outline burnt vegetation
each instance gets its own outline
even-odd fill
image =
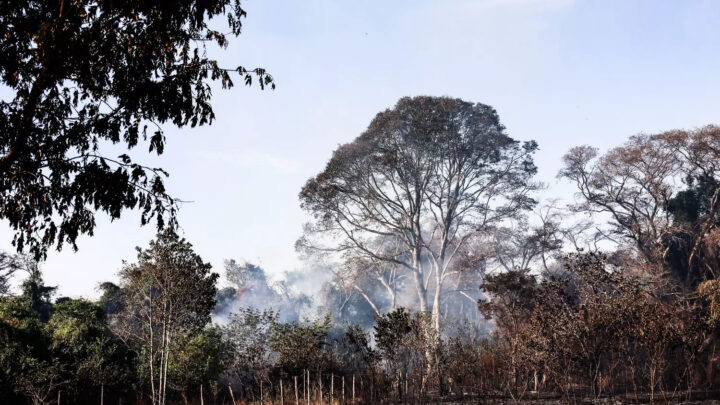
[[[576,186],[573,201],[540,200],[534,157],[539,144],[510,137],[492,106],[446,97],[406,97],[378,114],[355,140],[338,147],[323,170],[304,184],[298,197],[310,220],[295,245],[308,264],[305,270],[286,273],[280,282],[254,264],[226,260],[224,281],[175,229],[178,199],[166,193],[164,169],[141,165],[130,151],[141,145],[159,155],[165,148],[163,125],[194,126],[212,123],[211,83],[230,88],[234,79],[274,88],[273,79],[262,68],[222,67],[212,55],[239,34],[245,13],[238,0],[172,1],[19,1],[0,3],[0,81],[12,96],[0,102],[0,218],[11,226],[15,251],[0,253],[0,403],[35,404],[355,404],[551,400],[570,403],[591,400],[666,402],[718,397],[720,325],[720,128],[715,126],[638,135],[603,153],[589,145],[570,148],[557,177]],[[78,236],[94,232],[96,213],[116,219],[131,208],[140,211],[143,224],[155,220],[159,232],[131,263],[123,263],[118,283],[102,282],[98,300],[62,297],[42,280],[41,263],[50,247],[77,246]],[[119,147],[129,153],[108,155]],[[221,20],[228,30],[215,30]]]
[[[492,107],[448,98],[402,98],[393,109],[380,113],[361,137],[337,150],[324,171],[308,181],[300,194],[303,207],[313,215],[297,245],[310,265],[275,282],[257,265],[226,260],[224,287],[218,288],[218,276],[173,229],[165,229],[120,270],[120,284],[103,283],[98,301],[55,297],[55,288],[43,284],[39,263],[31,256],[4,253],[0,258],[1,398],[14,403],[303,403],[431,402],[439,399],[477,401],[554,400],[564,402],[609,398],[632,402],[657,402],[714,397],[718,381],[717,347],[720,315],[718,219],[720,128],[713,127],[636,136],[603,154],[588,146],[569,149],[559,176],[578,186],[574,202],[536,201],[534,142],[521,143],[509,138]],[[323,286],[311,297],[301,287],[307,280]],[[24,280],[18,289],[9,288],[12,279]]]

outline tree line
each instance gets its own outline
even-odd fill
[[[164,230],[119,271],[119,283],[103,283],[98,301],[54,296],[55,288],[44,284],[39,263],[33,256],[6,254],[0,255],[0,400],[13,403],[303,403],[425,402],[445,398],[476,400],[552,398],[568,402],[607,397],[631,401],[665,401],[716,395],[718,326],[720,309],[718,222],[720,129],[715,126],[635,136],[602,154],[588,145],[569,149],[559,176],[578,187],[574,202],[538,201],[533,158],[537,143],[512,140],[493,108],[448,97],[403,98],[392,109],[379,113],[362,136],[338,148],[324,170],[307,182],[300,194],[302,206],[312,215],[297,249],[329,276],[315,301],[286,281],[273,284],[260,266],[228,260],[224,265],[228,287],[218,288],[219,276],[172,227]],[[12,279],[23,280],[18,292],[9,286]]]

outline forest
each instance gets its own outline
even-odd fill
[[[337,149],[324,171],[308,181],[300,193],[303,206],[313,217],[296,247],[328,277],[316,298],[294,288],[295,279],[309,276],[299,272],[273,283],[257,265],[226,260],[224,273],[228,286],[219,288],[218,275],[173,229],[165,229],[120,270],[120,283],[103,282],[99,301],[54,296],[55,287],[44,284],[39,262],[29,255],[3,253],[0,311],[2,397],[8,403],[305,403],[427,402],[436,399],[468,400],[554,398],[571,402],[580,398],[616,397],[634,401],[664,401],[711,396],[718,382],[717,348],[720,314],[718,210],[720,191],[720,127],[637,136],[603,154],[588,146],[569,149],[560,175],[577,186],[577,202],[570,206],[539,202],[533,197],[542,187],[533,181],[535,142],[520,143],[508,136],[491,106],[447,98],[417,97],[401,99],[395,107],[379,114],[356,140]],[[23,280],[15,294],[8,282],[15,277]]]
[[[240,404],[521,403],[527,401],[660,403],[717,399],[720,392],[720,127],[712,125],[629,136],[625,142],[604,151],[590,145],[568,146],[557,179],[574,190],[573,201],[556,200],[552,187],[537,180],[535,156],[542,144],[513,138],[491,105],[449,97],[407,96],[377,114],[353,141],[339,145],[322,169],[296,191],[308,220],[294,247],[306,265],[277,279],[256,263],[227,259],[220,270],[201,257],[178,225],[176,213],[182,202],[165,189],[166,171],[134,162],[137,154],[108,155],[108,144],[129,150],[140,144],[159,156],[167,143],[162,125],[195,127],[213,123],[211,83],[228,89],[238,77],[245,85],[273,89],[275,79],[262,68],[223,68],[209,54],[207,43],[222,51],[230,37],[239,35],[244,12],[239,1],[222,0],[163,2],[86,0],[50,2],[17,1],[0,5],[2,83],[14,93],[0,104],[0,217],[13,231],[13,248],[0,253],[0,404]],[[100,283],[98,300],[62,296],[42,278],[48,249],[82,249],[82,236],[93,236],[99,212],[116,219],[130,209],[140,212],[142,224],[156,223],[157,235],[121,266],[116,280]],[[227,20],[229,32],[215,30],[211,17]],[[307,284],[319,285],[319,293],[308,294]]]

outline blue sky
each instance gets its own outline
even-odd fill
[[[170,171],[169,188],[177,196],[194,202],[184,205],[180,213],[181,231],[195,246],[197,251],[221,272],[224,258],[246,259],[260,264],[276,275],[301,266],[293,249],[305,219],[296,196],[306,179],[321,170],[335,148],[360,134],[375,114],[407,95],[446,95],[495,106],[510,135],[521,140],[535,139],[540,146],[536,161],[540,169],[539,179],[549,183],[549,195],[570,198],[572,189],[554,179],[563,153],[571,146],[585,143],[605,148],[618,144],[632,134],[720,123],[720,1],[445,0],[343,1],[245,0],[244,5],[248,13],[243,34],[220,57],[223,66],[265,67],[276,77],[277,90],[261,92],[257,87],[215,91],[216,122],[211,126],[186,131],[167,127],[168,145],[160,159],[139,154],[146,163],[159,164]],[[154,233],[153,227],[138,228],[138,215],[128,212],[123,219],[112,224],[100,217],[95,237],[79,238],[80,251],[51,252],[44,268],[48,283],[60,285],[60,294],[95,296],[98,282],[115,279],[123,259],[134,260],[134,246],[145,246]],[[11,234],[5,225],[0,225],[0,245],[10,249]]]

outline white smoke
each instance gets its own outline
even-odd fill
[[[225,275],[229,286],[220,289],[218,295],[218,303],[213,315],[213,322],[221,325],[227,323],[228,316],[242,308],[254,308],[260,311],[272,310],[278,313],[278,321],[283,322],[292,322],[310,316],[317,311],[319,302],[318,294],[322,286],[330,277],[318,266],[307,266],[299,270],[285,272],[281,278],[275,281],[271,280],[263,268],[248,262],[239,263],[234,260],[225,260]]]

